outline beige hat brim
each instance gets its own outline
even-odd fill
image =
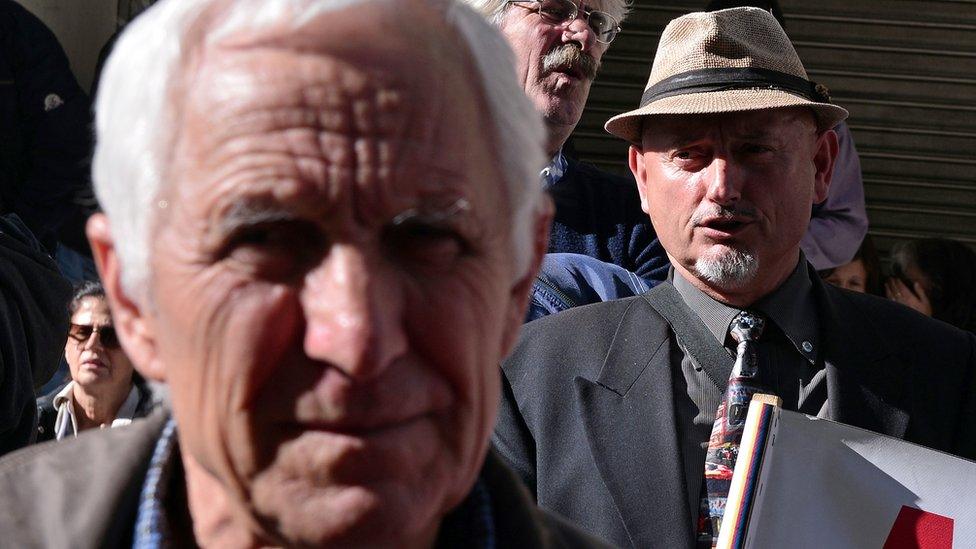
[[[818,128],[822,130],[831,128],[847,118],[849,113],[846,109],[831,104],[814,102],[794,94],[774,89],[741,89],[715,92],[684,94],[659,99],[643,107],[611,117],[605,124],[606,131],[639,147],[641,146],[644,120],[647,116],[685,114],[714,114],[802,106],[811,108],[817,117]]]

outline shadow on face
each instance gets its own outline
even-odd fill
[[[114,329],[110,310],[104,297],[83,297],[76,302],[71,315],[69,333],[65,345],[65,358],[68,365],[72,380],[89,391],[101,393],[108,391],[118,394],[130,391],[133,369],[132,363],[119,345]]]
[[[631,167],[635,175],[645,211],[649,213],[659,237],[677,269],[689,278],[696,278],[726,293],[746,288],[761,292],[771,290],[793,270],[799,255],[799,242],[808,224],[812,204],[826,198],[836,147],[836,137],[831,129],[818,134],[811,111],[803,108],[783,108],[710,115],[674,115],[650,117],[645,123],[643,149],[631,148]]]
[[[169,188],[165,192],[166,216],[159,221],[152,248],[152,309],[138,312],[145,359],[168,380],[184,458],[195,462],[261,529],[256,538],[300,544],[389,544],[431,537],[440,516],[466,496],[483,461],[499,397],[497,365],[522,317],[526,289],[515,289],[508,208],[483,115],[483,100],[473,85],[469,63],[440,19],[419,1],[404,13],[374,3],[329,15],[327,33],[315,24],[286,38],[241,36],[200,53],[191,72]]]
[[[824,279],[829,283],[838,287],[862,293],[866,293],[867,281],[867,271],[863,262],[859,259],[832,269],[830,274]]]

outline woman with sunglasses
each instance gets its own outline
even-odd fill
[[[65,356],[72,379],[48,395],[38,399],[38,442],[76,436],[79,432],[93,428],[115,427],[129,424],[134,419],[146,416],[152,409],[152,396],[141,377],[134,370],[131,362],[120,345],[113,326],[111,315],[102,285],[97,282],[86,282],[77,288],[69,306],[70,320],[69,331],[65,347]]]

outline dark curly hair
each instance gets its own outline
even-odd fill
[[[80,306],[82,301],[86,298],[96,298],[106,300],[106,294],[103,285],[98,281],[83,281],[75,287],[74,292],[68,306],[68,313],[73,316]]]

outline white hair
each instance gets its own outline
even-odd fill
[[[162,0],[136,18],[121,35],[105,67],[96,103],[97,142],[93,162],[93,177],[96,194],[110,222],[121,269],[122,284],[131,295],[142,297],[148,287],[152,229],[158,215],[166,209],[160,197],[179,130],[182,93],[180,84],[191,52],[214,44],[232,34],[263,31],[296,32],[324,14],[358,4],[385,3],[392,9],[400,8],[396,0]],[[504,177],[511,215],[515,265],[521,275],[531,259],[536,214],[545,202],[538,174],[547,161],[544,152],[545,132],[541,117],[516,82],[512,52],[502,36],[473,11],[452,1],[426,0],[434,7],[440,6],[447,25],[460,36],[474,65],[475,87],[483,90],[497,162]]]
[[[493,23],[497,24],[501,19],[505,10],[509,5],[507,0],[461,0],[486,17]],[[600,11],[604,11],[614,17],[618,23],[622,23],[626,18],[630,10],[631,0],[602,0],[599,7]],[[578,4],[580,0],[573,0]],[[592,1],[587,4],[593,5]]]

